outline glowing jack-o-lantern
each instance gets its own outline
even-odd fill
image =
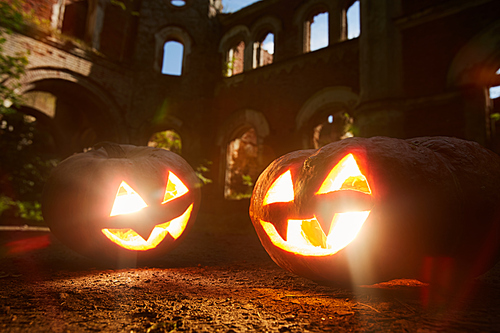
[[[371,211],[352,211],[352,206],[350,211],[334,213],[331,220],[326,222],[328,233],[323,229],[316,216],[308,219],[287,219],[286,241],[281,237],[272,223],[260,220],[261,224],[273,243],[278,247],[291,253],[321,256],[334,254],[346,246],[354,239]],[[352,154],[348,154],[332,169],[316,194],[317,195],[346,190],[357,191],[370,195],[371,191],[365,177],[361,173]],[[287,170],[272,184],[264,198],[263,205],[267,206],[273,203],[286,202],[294,202],[294,192],[291,171]]]
[[[114,262],[130,260],[156,258],[168,252],[175,246],[195,219],[200,200],[200,192],[196,175],[189,165],[179,156],[174,153],[156,148],[105,143],[102,148],[71,156],[59,164],[53,171],[44,188],[42,207],[44,218],[54,234],[64,243],[78,252],[93,258]]]
[[[495,202],[500,202],[500,157],[472,142],[451,138],[421,138],[405,140],[376,137],[371,139],[353,138],[333,143],[319,149],[292,152],[275,160],[260,176],[255,186],[250,205],[250,216],[263,246],[277,264],[292,272],[317,281],[341,283],[369,284],[397,278],[418,278],[427,282],[436,279],[466,279],[485,271],[498,259],[498,243],[500,231],[500,213]],[[445,259],[453,265],[439,265]]]

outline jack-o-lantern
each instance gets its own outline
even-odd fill
[[[45,220],[56,237],[69,247],[86,256],[104,261],[125,263],[136,260],[156,258],[166,253],[176,246],[196,217],[200,201],[200,191],[197,176],[185,160],[176,154],[163,149],[104,143],[101,148],[74,155],[61,162],[52,172],[45,186],[42,201],[42,211]]]
[[[290,153],[275,160],[260,176],[255,186],[250,205],[250,216],[262,244],[273,260],[282,268],[316,281],[340,283],[369,284],[397,278],[418,278],[425,281],[436,279],[464,280],[483,272],[497,260],[500,237],[499,211],[500,205],[500,157],[476,143],[452,138],[432,137],[403,140],[380,137],[368,138],[352,138],[329,144],[317,150],[303,150]]]

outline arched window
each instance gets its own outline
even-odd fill
[[[328,12],[322,12],[313,16],[306,24],[306,29],[308,29],[309,35],[309,42],[307,47],[307,51],[313,51],[329,46],[329,38],[328,34],[329,30],[328,27],[329,25],[328,20]]]
[[[253,68],[261,67],[273,63],[274,45],[274,34],[270,32],[263,36],[260,40],[254,43],[254,51]]]
[[[170,3],[174,6],[178,7],[182,7],[186,5],[186,1],[184,0],[170,0]]]
[[[360,2],[361,1],[357,0],[349,7],[346,13],[347,29],[347,39],[353,39],[359,37],[360,33]]]
[[[496,99],[500,97],[500,84],[492,86],[489,89],[489,96],[491,100]],[[500,67],[495,73],[496,78],[495,82],[496,81],[500,83]]]
[[[321,113],[321,117],[316,117],[313,131],[312,144],[315,149],[317,149],[329,143],[347,138],[353,136],[351,129],[353,121],[352,117],[350,117],[348,113],[344,111],[338,111],[334,113]]]
[[[226,69],[225,74],[227,77],[242,73],[244,69],[244,55],[245,45],[244,41],[240,41],[228,50],[226,57]]]
[[[248,198],[252,195],[253,186],[259,174],[258,151],[257,135],[254,128],[249,128],[239,136],[229,142],[226,152],[226,169],[225,176],[224,197],[227,199],[241,199]]]
[[[182,73],[183,61],[184,49],[184,45],[176,41],[167,41],[164,45],[163,59],[161,73],[169,75],[180,76]]]
[[[496,152],[500,152],[500,67],[495,73],[492,80],[491,84],[489,88],[489,111],[490,121],[491,137],[492,143],[490,148]]]
[[[152,135],[147,146],[160,148],[168,150],[176,153],[180,155],[181,153],[182,145],[181,138],[179,134],[173,130],[164,130],[166,131],[157,132]]]
[[[187,75],[189,71],[189,58],[191,51],[192,40],[186,31],[176,26],[167,26],[155,33],[155,56],[154,69],[160,73],[177,76],[182,75]]]
[[[498,99],[500,96],[500,85],[496,86],[493,86],[489,88],[489,93],[490,99]]]

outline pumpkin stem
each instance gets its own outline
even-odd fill
[[[92,147],[95,149],[104,148],[110,158],[123,158],[127,157],[125,152],[119,144],[111,142],[105,141],[97,143]]]

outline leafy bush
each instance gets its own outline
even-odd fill
[[[36,119],[18,111],[22,101],[22,96],[17,92],[20,85],[19,80],[25,73],[25,69],[28,63],[27,54],[8,55],[4,51],[3,46],[6,42],[6,38],[15,30],[21,29],[23,22],[23,15],[20,1],[0,1],[0,23],[2,27],[0,31],[0,76],[2,80],[0,84],[0,150],[3,156],[0,160],[0,191],[2,195],[0,203],[0,214],[14,211],[13,216],[18,217],[37,220],[41,219],[40,208],[40,199],[44,181],[52,168],[56,164],[56,160],[49,157],[43,153],[47,150],[45,146],[50,140],[47,133],[38,130]]]

